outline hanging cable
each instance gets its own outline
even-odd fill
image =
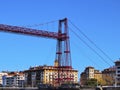
[[[72,25],[78,30],[79,30],[80,33],[91,43],[104,55],[105,56],[113,63],[114,61],[101,49],[88,37],[85,33],[82,33],[84,32],[80,29],[74,24],[72,24],[74,23],[70,21],[72,20],[69,20]]]
[[[107,64],[110,66],[111,66],[99,53],[88,44],[75,32],[70,28],[68,29],[76,35],[76,37],[77,37],[89,48],[97,55]]]
[[[47,25],[51,23],[57,22],[59,20],[52,20],[54,21],[50,21],[45,23],[38,24],[28,25],[24,25],[21,27],[36,27],[40,26]]]
[[[87,55],[84,51],[81,51],[84,56],[88,59],[95,65],[97,65],[97,67],[102,68],[101,66],[88,56]],[[75,42],[71,40],[71,41],[73,45],[73,42],[75,47],[79,48],[81,47],[76,44],[75,43]]]

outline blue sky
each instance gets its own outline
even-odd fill
[[[80,32],[69,23],[69,27],[77,33],[84,40],[102,56],[109,64],[114,65],[114,61],[120,58],[120,34],[119,36],[120,30],[120,25],[119,27],[120,19],[120,1],[118,0],[0,0],[0,22],[1,24],[5,24],[23,26],[39,24],[51,21],[62,19],[66,17],[71,21],[78,27],[98,46],[113,60],[113,62],[112,62],[107,58],[89,42],[87,40]],[[53,65],[54,59],[55,59],[56,47],[56,40],[51,39],[41,38],[34,37],[21,35],[5,33],[1,32],[0,35],[0,71],[5,70],[16,71],[28,69],[31,66],[48,64],[46,65]],[[111,66],[109,65],[102,60],[92,51],[81,41],[70,31],[71,54],[72,60],[72,64],[73,68],[78,69],[80,74],[84,69],[87,66],[93,66],[97,69],[102,70],[105,68],[107,68]],[[57,32],[57,22],[53,23],[52,23],[45,26],[36,27],[34,28],[41,29],[45,29],[45,30]]]

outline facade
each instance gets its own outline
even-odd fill
[[[88,80],[93,79],[97,79],[97,81],[100,81],[102,78],[102,74],[99,70],[95,70],[95,68],[90,66],[88,67],[86,67],[84,71],[85,72],[82,72],[80,76],[81,78],[80,79],[80,83],[81,85],[85,85],[87,81]]]
[[[34,87],[40,83],[46,84],[50,84],[55,86],[56,85],[59,83],[64,83],[68,81],[75,83],[79,82],[78,81],[78,71],[76,70],[71,69],[73,68],[59,67],[58,69],[58,63],[59,62],[55,61],[54,66],[46,66],[46,65],[44,66],[30,67],[29,70],[25,70],[24,72],[25,74],[25,86],[30,86]]]
[[[102,73],[98,70],[94,70],[94,78],[97,79],[98,84],[101,84],[102,80]]]
[[[87,80],[87,77],[86,72],[82,72],[80,76],[80,85],[85,85]]]
[[[94,67],[88,66],[90,67],[86,67],[85,72],[88,80],[89,79],[93,79],[94,77],[94,69],[95,71]]]
[[[120,60],[119,60],[115,62],[116,71],[115,84],[115,85],[120,86]]]
[[[3,78],[3,86],[12,87],[23,87],[24,85],[24,78],[25,80],[23,72],[9,72],[8,75],[5,75],[1,78]]]
[[[81,85],[85,85],[88,80],[93,79],[97,79],[97,84],[106,85],[110,85],[108,86],[116,84],[115,83],[115,76],[117,72],[117,80],[116,78],[117,83],[118,83],[120,76],[119,78],[120,72],[119,74],[120,70],[120,68],[119,70],[120,66],[117,66],[118,70],[117,71],[115,66],[113,67],[108,68],[104,69],[101,73],[99,70],[94,69],[94,67],[89,66],[91,67],[86,67],[84,71],[83,73],[82,71],[80,78],[81,76],[80,81]]]
[[[102,72],[102,77],[105,83],[105,85],[114,85],[115,83],[115,72],[116,68],[114,67],[109,67],[111,68],[104,69]]]
[[[5,72],[1,72],[0,75],[0,85],[3,85],[3,78],[1,78],[5,75],[7,75],[7,73]]]

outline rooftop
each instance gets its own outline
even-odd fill
[[[115,61],[115,63],[120,63],[120,60],[116,60],[118,61]]]

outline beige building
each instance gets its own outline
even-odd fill
[[[94,77],[94,69],[95,71],[94,67],[88,66],[90,67],[86,67],[85,71],[87,76],[87,79],[93,79]]]
[[[55,60],[54,66],[48,66],[46,65],[42,66],[30,67],[29,70],[26,70],[24,71],[25,75],[25,85],[28,86],[33,86],[33,87],[39,84],[40,83],[55,85],[57,85],[59,83],[66,83],[70,82],[77,83],[78,81],[78,71],[73,69],[73,68],[62,66],[63,67],[58,67],[58,62],[59,61]]]
[[[90,66],[88,67],[86,67],[84,71],[84,72],[81,73],[80,78],[81,76],[80,81],[81,85],[85,85],[87,81],[88,80],[93,79],[97,79],[97,81],[101,81],[102,77],[102,73],[98,70],[95,70],[95,68]]]
[[[103,79],[102,78],[102,74],[99,70],[95,70],[94,73],[94,78],[97,79],[97,84],[102,84]]]
[[[85,85],[87,80],[92,79],[97,79],[97,84],[106,85],[114,85],[115,83],[115,75],[117,75],[116,83],[118,84],[119,80],[119,73],[120,69],[119,68],[120,66],[117,66],[118,70],[117,71],[115,66],[113,67],[108,68],[104,69],[101,73],[98,69],[97,71],[94,67],[88,66],[90,67],[86,67],[84,71],[83,73],[82,71],[80,78],[81,76],[80,81],[82,85]],[[115,74],[115,70],[116,72],[118,74]]]

